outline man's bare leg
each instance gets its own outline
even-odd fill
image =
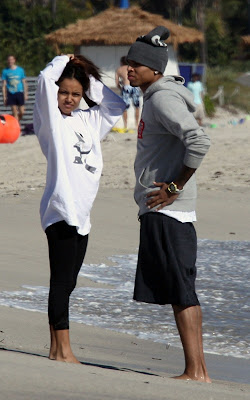
[[[123,117],[124,129],[127,129],[127,126],[128,114],[126,109],[123,114]]]
[[[185,369],[183,374],[174,378],[178,379],[191,380],[195,380],[204,382],[211,383],[207,370],[205,363],[203,350],[202,335],[202,315],[201,311],[200,306],[183,307],[183,306],[172,305],[175,317],[176,323],[180,336],[183,347],[185,359]]]
[[[69,331],[68,329],[62,330],[55,330],[50,324],[50,328],[51,344],[50,349],[49,358],[53,360],[66,362],[71,363],[80,363],[76,358],[73,353],[71,348],[69,335]]]
[[[25,111],[24,106],[20,106],[19,109],[18,119],[19,121],[23,118],[24,112]]]
[[[205,374],[206,380],[206,382],[211,383],[211,379],[209,377],[208,372],[206,366],[204,354],[203,345],[203,341],[202,322],[202,311],[200,306],[196,306],[197,311],[198,323],[198,338],[200,351],[200,355],[203,369]]]
[[[140,111],[139,107],[136,107],[135,110],[135,114],[136,126],[136,130],[138,127],[139,123]]]
[[[18,110],[16,105],[13,105],[11,106],[12,114],[17,120],[19,120],[18,115]]]

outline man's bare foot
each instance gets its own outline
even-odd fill
[[[183,373],[183,374],[179,376],[174,376],[170,378],[174,379],[187,380],[187,381],[192,380],[187,374]]]
[[[182,375],[178,376],[175,376],[171,378],[176,379],[190,381],[192,380],[206,383],[210,383],[212,382],[209,376],[201,376],[193,375],[195,376],[190,376],[184,372]]]

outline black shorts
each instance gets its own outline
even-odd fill
[[[185,306],[191,306],[200,305],[195,290],[197,242],[196,232],[192,223],[183,223],[176,220],[161,213],[155,212],[150,212],[141,216],[140,242],[134,292],[134,300],[148,303],[161,304],[169,304]]]
[[[23,92],[19,92],[13,93],[7,92],[7,100],[6,105],[11,106],[13,105],[22,106],[24,105],[24,94]]]

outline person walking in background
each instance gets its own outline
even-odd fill
[[[168,59],[166,41],[170,32],[161,25],[146,35],[139,37],[131,47],[127,55],[128,69],[128,78],[132,86],[141,88],[143,95],[143,108],[138,130],[137,151],[134,165],[136,180],[134,196],[139,207],[140,231],[140,242],[134,292],[134,300],[142,302],[160,304],[171,304],[185,355],[185,369],[183,374],[174,378],[210,382],[203,353],[202,334],[202,311],[195,290],[197,241],[195,230],[192,222],[196,220],[195,207],[196,193],[195,172],[209,148],[210,140],[203,130],[197,123],[192,113],[195,108],[191,93],[183,85],[184,81],[183,77],[163,76]]]
[[[129,109],[131,100],[135,109],[135,124],[137,129],[139,121],[140,113],[140,104],[139,100],[140,92],[139,88],[131,86],[128,79],[127,74],[127,65],[126,56],[122,56],[120,60],[120,67],[116,71],[116,85],[121,91],[121,95],[126,105],[126,109],[123,114],[124,129],[127,131],[128,123],[128,114],[127,110]]]
[[[187,87],[193,94],[194,100],[195,105],[196,103],[196,109],[194,113],[194,117],[195,117],[200,126],[202,126],[204,117],[205,117],[204,106],[203,102],[204,92],[204,88],[202,83],[200,79],[201,79],[200,75],[196,73],[192,74],[192,75],[190,83],[189,81]]]
[[[25,110],[24,105],[28,98],[28,86],[26,80],[25,70],[21,67],[16,65],[16,59],[14,55],[9,55],[7,59],[8,67],[2,70],[2,78],[3,84],[2,88],[4,105],[7,106],[11,106],[12,114],[19,122],[22,118]]]
[[[79,363],[71,349],[69,333],[69,298],[76,285],[77,277],[84,259],[90,230],[90,213],[97,193],[103,165],[100,141],[104,138],[122,115],[125,105],[122,99],[101,83],[99,70],[92,62],[83,56],[64,55],[55,57],[39,75],[34,108],[34,129],[39,141],[42,150],[47,160],[47,172],[46,185],[40,206],[40,214],[42,227],[46,234],[48,242],[50,265],[50,286],[48,311],[51,341],[49,359],[74,363]],[[82,97],[94,107],[85,110],[79,108]]]

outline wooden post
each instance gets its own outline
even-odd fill
[[[205,41],[201,42],[201,62],[205,64],[206,64],[207,60],[207,53],[206,42],[205,15],[205,0],[197,0],[197,23],[199,27],[199,28],[203,34],[204,40]]]

